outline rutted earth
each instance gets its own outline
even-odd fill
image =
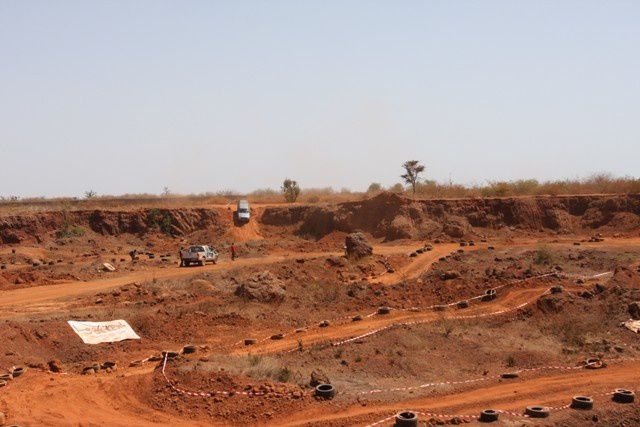
[[[421,420],[434,424],[473,423],[480,411],[489,408],[507,411],[500,416],[503,425],[640,425],[639,406],[612,403],[609,393],[616,388],[637,389],[640,379],[640,347],[635,334],[619,325],[633,316],[632,304],[640,299],[640,198],[633,196],[588,196],[508,199],[413,201],[385,193],[373,199],[331,206],[260,207],[249,226],[234,225],[231,212],[221,207],[178,210],[42,212],[0,218],[0,316],[0,367],[27,366],[27,371],[0,389],[0,410],[10,423],[25,425],[223,425],[246,424],[299,425],[368,425],[406,409],[419,411]],[[66,324],[69,319],[100,321],[125,318],[143,339],[110,344],[84,345]],[[203,267],[179,268],[175,254],[181,245],[212,242],[222,252],[219,264]],[[544,421],[521,417],[526,405],[564,407],[576,393],[594,396],[594,410],[553,409]],[[332,400],[316,399],[309,381],[333,383],[338,393]],[[159,355],[164,349],[179,350],[190,343],[197,351],[164,361]],[[586,369],[580,365],[590,356],[608,362],[604,369]],[[82,375],[88,365],[113,361],[117,366]],[[235,241],[241,258],[230,261],[227,246]],[[523,371],[517,380],[498,379],[501,372]],[[142,255],[133,263],[126,254],[134,247]],[[107,273],[101,266],[108,261],[117,271]],[[495,298],[482,297],[491,289],[497,290]],[[208,394],[193,397],[179,390]]]

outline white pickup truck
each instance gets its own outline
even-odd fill
[[[244,200],[239,200],[237,203],[237,208],[236,212],[237,220],[241,223],[246,223],[250,221],[250,211],[249,204],[248,200],[242,199]]]
[[[180,266],[188,266],[192,264],[197,264],[204,266],[208,262],[217,263],[218,255],[217,251],[211,247],[206,245],[194,245],[185,250],[180,250]]]

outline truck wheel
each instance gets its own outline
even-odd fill
[[[201,260],[199,264],[200,266],[204,266],[206,265],[206,261],[205,260]]]

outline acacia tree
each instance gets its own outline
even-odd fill
[[[425,166],[420,164],[418,160],[412,160],[406,161],[403,165],[404,170],[405,168],[406,173],[401,175],[401,176],[407,184],[411,185],[414,197],[416,190],[416,185],[418,181],[420,173],[421,173],[425,170]]]
[[[296,201],[301,191],[297,181],[288,178],[284,180],[281,190],[284,196],[286,202],[292,203]]]

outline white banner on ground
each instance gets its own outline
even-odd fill
[[[90,322],[68,321],[68,323],[71,327],[81,338],[85,344],[96,344],[108,342],[117,342],[129,339],[141,339],[125,320],[114,320],[105,322]]]

